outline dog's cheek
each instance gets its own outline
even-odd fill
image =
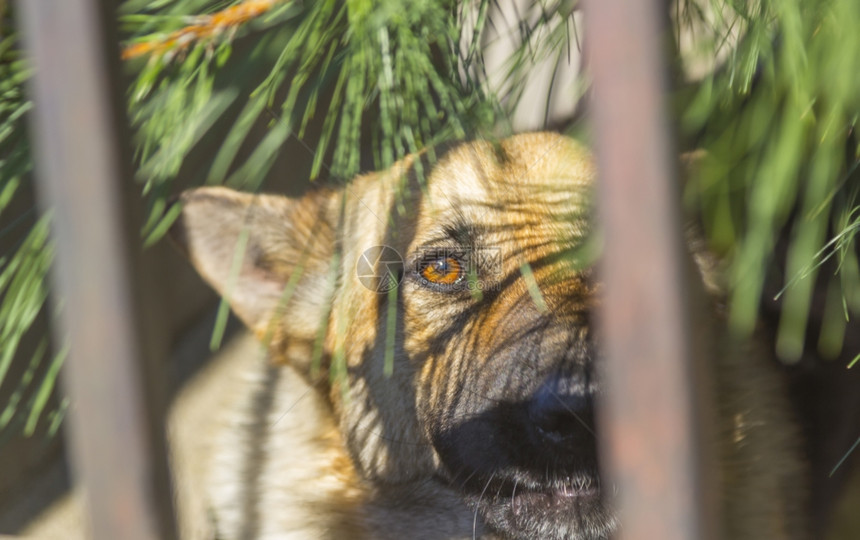
[[[448,343],[448,347],[440,350],[432,350],[424,356],[423,362],[419,367],[418,379],[416,387],[417,409],[421,426],[426,437],[435,445],[442,434],[470,413],[463,408],[468,405],[463,398],[463,391],[474,385],[472,378],[477,374],[471,356],[460,340]]]
[[[404,351],[399,344],[395,345],[394,370],[389,373],[386,369],[385,340],[375,340],[375,344],[366,347],[358,346],[350,348],[352,355],[348,354],[349,376],[347,393],[339,384],[333,385],[330,396],[339,420],[340,429],[346,442],[350,454],[364,478],[390,483],[399,483],[412,481],[419,477],[433,475],[439,466],[430,445],[420,427],[416,407],[415,376],[413,367],[404,356]],[[360,336],[353,334],[348,341],[354,345],[361,342]]]

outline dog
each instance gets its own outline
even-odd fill
[[[211,506],[218,538],[433,539],[605,539],[619,529],[611,488],[600,481],[593,406],[601,387],[599,340],[592,323],[601,288],[583,248],[593,242],[592,199],[596,171],[590,151],[566,136],[533,132],[496,142],[474,141],[409,156],[385,171],[362,175],[340,188],[317,188],[300,199],[242,193],[219,187],[198,188],[181,194],[182,213],[170,232],[202,277],[217,290],[268,349],[271,362],[261,366],[249,381],[235,382],[245,401],[219,442],[211,480]],[[779,380],[756,347],[725,345],[730,340],[717,338],[711,371],[720,419],[716,452],[724,538],[803,538],[802,502],[804,479],[793,426]]]

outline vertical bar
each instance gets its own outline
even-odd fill
[[[164,445],[162,419],[153,414],[146,383],[140,308],[132,273],[137,268],[131,246],[139,245],[139,229],[130,217],[136,212],[124,199],[121,187],[131,182],[122,104],[124,100],[118,77],[118,43],[109,37],[116,22],[111,0],[29,0],[15,4],[26,50],[36,69],[30,88],[35,104],[33,127],[38,196],[41,208],[52,213],[52,232],[56,252],[53,270],[54,298],[62,308],[56,340],[71,345],[63,382],[71,402],[69,434],[76,475],[84,485],[95,540],[156,540],[176,538]]]
[[[607,478],[619,488],[617,503],[621,525],[620,536],[626,540],[694,540],[714,538],[716,520],[703,483],[708,469],[705,435],[704,408],[696,383],[700,375],[693,360],[685,287],[686,279],[679,214],[680,203],[674,178],[670,130],[664,93],[667,73],[663,58],[661,18],[666,3],[656,0],[592,0],[585,5],[586,44],[593,81],[593,106],[599,170],[599,210],[606,243],[601,271],[605,294],[600,322],[607,355],[605,373],[608,390],[601,405],[601,445],[608,462]]]

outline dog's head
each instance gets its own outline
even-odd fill
[[[325,385],[346,445],[360,473],[372,482],[391,484],[432,478],[448,484],[479,510],[488,526],[514,538],[601,538],[615,528],[598,480],[593,401],[598,387],[590,317],[597,290],[580,253],[589,236],[590,192],[595,170],[588,152],[569,139],[550,134],[527,134],[496,143],[476,142],[454,146],[431,159],[426,155],[408,158],[386,172],[362,176],[340,190],[319,190],[301,199],[242,194],[215,187],[184,193],[182,216],[173,231],[202,275],[227,298],[236,312],[271,347],[273,354],[307,375],[330,373]]]

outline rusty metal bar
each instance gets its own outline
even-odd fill
[[[36,69],[30,88],[36,106],[33,125],[37,187],[41,208],[52,213],[52,232],[56,253],[53,271],[54,297],[61,307],[57,340],[71,344],[63,385],[72,402],[69,435],[77,479],[84,483],[93,537],[106,540],[168,540],[176,537],[164,448],[162,419],[155,415],[146,386],[146,360],[140,328],[141,314],[134,280],[136,225],[130,217],[135,213],[121,193],[121,185],[131,181],[124,122],[116,40],[110,38],[115,22],[114,3],[109,0],[29,0],[15,4],[26,50]]]
[[[602,338],[608,355],[605,373],[608,390],[601,405],[601,446],[609,464],[604,474],[619,488],[617,503],[622,527],[619,535],[626,540],[686,540],[715,538],[716,519],[705,485],[709,470],[703,417],[705,410],[697,392],[698,369],[693,359],[689,324],[678,197],[667,110],[664,100],[667,72],[663,58],[661,18],[666,3],[655,0],[592,0],[585,5],[586,48],[593,81],[593,110],[599,170],[599,209],[606,245],[601,269],[605,293],[601,317]]]

